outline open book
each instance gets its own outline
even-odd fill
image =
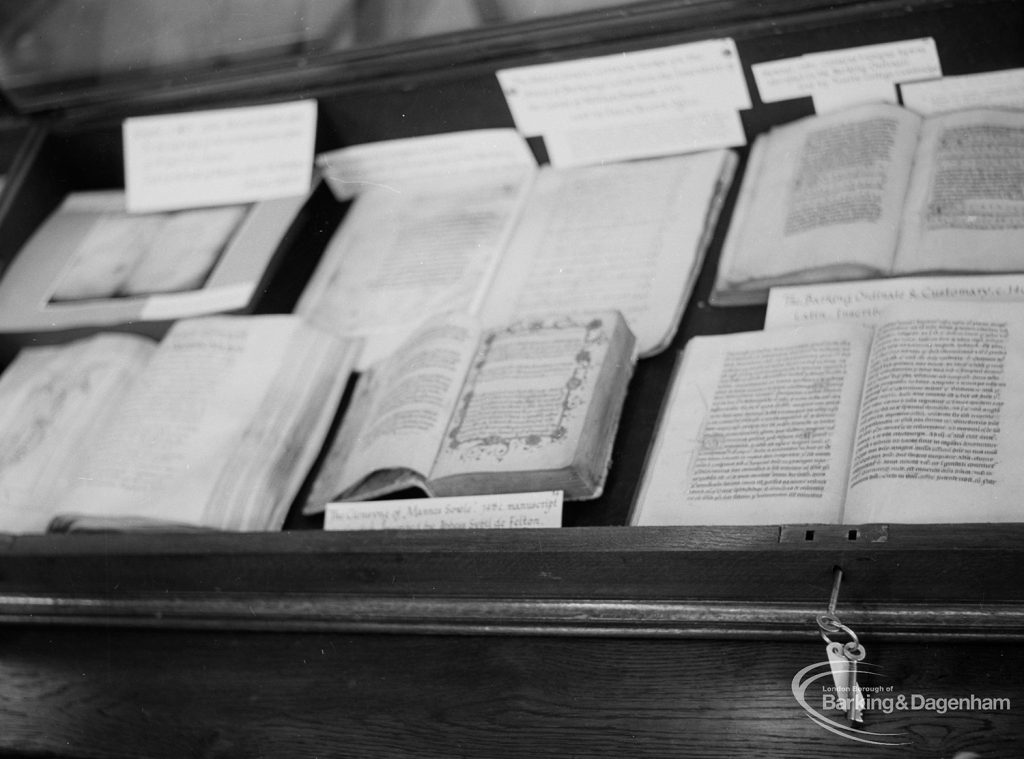
[[[720,261],[711,303],[718,305],[764,303],[770,286],[916,273],[995,272],[1024,271],[1024,203],[1020,157],[1024,154],[1024,111],[970,110],[923,117],[896,105],[875,104],[807,118],[774,129],[758,138],[753,147]]]
[[[905,303],[892,307],[875,327],[835,322],[691,339],[678,365],[631,518],[633,524],[935,523],[1024,521],[1020,495],[1024,490],[1024,431],[1019,423],[1024,411],[1024,304],[986,302]]]
[[[362,337],[366,342],[361,368],[387,356],[431,315],[456,310],[479,315],[485,325],[497,327],[522,316],[615,309],[621,311],[638,340],[641,357],[665,348],[675,332],[703,260],[704,253],[737,159],[732,151],[717,151],[572,169],[530,166],[458,173],[370,187],[356,198],[296,308],[315,324],[345,337]]]
[[[589,315],[528,319],[496,330],[479,328],[471,317],[460,313],[436,318],[420,329],[398,353],[361,375],[347,413],[314,482],[306,513],[316,513],[329,501],[369,499],[415,486],[436,497],[561,489],[567,499],[595,498],[602,492],[621,409],[634,364],[635,340],[618,311]]]
[[[145,323],[251,308],[284,249],[283,242],[298,220],[305,197],[292,197],[253,203],[158,213],[128,214],[122,189],[70,192],[29,236],[0,279],[0,333],[17,336],[17,343],[29,346],[38,332],[80,334],[82,329],[133,325],[133,331],[145,331]]]
[[[75,248],[55,284],[51,297],[52,301],[71,301],[192,290],[201,286],[249,209],[245,204],[171,212],[132,215],[124,211],[123,192],[73,193],[47,221],[51,228],[77,216],[92,225],[80,239],[67,241]]]
[[[41,532],[48,528],[173,526],[241,530],[278,530],[322,445],[350,372],[353,347],[287,316],[220,316],[178,321],[159,344],[136,334],[103,333],[65,345],[24,348],[0,377],[0,532]]]

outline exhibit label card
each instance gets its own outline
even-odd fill
[[[312,178],[317,106],[313,99],[289,103],[129,118],[123,124],[125,179],[128,211],[150,212],[250,202],[308,194]]]
[[[751,67],[762,102],[768,103],[811,96],[818,114],[866,102],[897,102],[896,84],[941,76],[941,66],[934,40],[930,37],[822,52],[755,64]]]
[[[496,74],[518,129],[526,136],[543,136],[552,164],[561,167],[742,145],[747,141],[736,111],[752,107],[736,45],[730,38],[705,41],[597,57],[499,70]]]
[[[850,321],[869,325],[874,324],[888,305],[904,301],[949,300],[1008,301],[1024,302],[1024,275],[1019,274],[990,275],[912,277],[780,287],[770,289],[764,325],[765,329],[796,324],[824,321]]]
[[[411,183],[427,181],[435,183],[457,177],[512,172],[524,169],[536,169],[536,160],[526,142],[516,130],[509,128],[496,128],[463,131],[361,144],[323,153],[317,156],[316,163],[333,194],[340,200],[350,199],[367,187],[383,187],[398,192]]]
[[[366,502],[338,502],[327,504],[323,529],[337,531],[397,529],[486,529],[509,528],[548,528],[561,526],[563,491],[545,491],[541,492],[438,498],[429,498]]]
[[[902,101],[905,106],[923,115],[977,107],[994,107],[1024,109],[1024,67],[975,74],[952,76],[926,81],[905,84],[901,86]]]

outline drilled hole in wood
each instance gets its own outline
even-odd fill
[[[858,529],[852,529],[848,531],[848,540],[854,541],[858,539]]]
[[[805,533],[805,540],[808,541],[813,541],[815,532],[814,530],[807,530]]]

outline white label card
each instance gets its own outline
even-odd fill
[[[444,529],[548,528],[561,526],[563,491],[542,492],[441,498],[429,498],[366,502],[337,502],[326,505],[324,530]]]
[[[1024,301],[1024,274],[934,277],[913,277],[771,288],[764,325],[765,329],[788,325],[824,321],[849,321],[869,325],[876,323],[887,305],[903,301],[960,300]]]
[[[697,111],[643,124],[583,126],[575,129],[558,130],[546,133],[544,139],[551,165],[563,168],[598,164],[608,162],[700,151],[723,147],[741,146],[746,144],[746,138],[738,110],[719,108]]]
[[[128,211],[147,212],[241,203],[302,195],[308,192],[311,184],[316,125],[317,104],[313,99],[291,103],[130,118],[123,122],[125,181]]]
[[[866,102],[897,102],[896,84],[941,76],[941,66],[934,40],[930,37],[910,40],[808,54],[796,57],[755,64],[751,68],[762,101],[768,103],[809,96],[814,100],[816,111],[820,113]]]
[[[901,86],[903,105],[923,115],[977,107],[1004,107],[1024,109],[1024,67],[969,75],[949,76],[927,81],[910,83]]]
[[[560,165],[558,158],[570,154],[565,145],[577,138],[586,142],[587,161],[577,158],[575,164],[669,154],[696,144],[701,148],[726,147],[746,143],[744,134],[730,130],[708,144],[707,119],[694,119],[694,115],[751,108],[750,98],[736,46],[732,39],[716,39],[661,48],[503,70],[496,73],[517,127],[524,135],[555,135],[556,150],[551,163]]]
[[[353,197],[367,187],[382,187],[399,193],[408,183],[448,179],[485,173],[490,175],[527,168],[536,169],[536,161],[525,140],[515,129],[506,128],[473,130],[361,144],[320,154],[316,162],[325,180],[337,198],[343,200]]]

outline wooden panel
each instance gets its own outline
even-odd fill
[[[839,605],[844,619],[869,623],[890,637],[917,635],[943,638],[1024,636],[1024,586],[1019,582],[1024,525],[1005,526],[996,533],[986,526],[891,526],[883,542],[847,539],[847,528],[816,527],[814,540],[779,542],[779,528],[570,528],[522,531],[335,533],[296,531],[280,534],[222,535],[75,535],[10,538],[0,553],[0,622],[78,622],[103,619],[115,624],[245,628],[559,633],[580,635],[747,636],[806,637],[813,634],[812,620],[827,604],[835,565],[845,570]]]
[[[470,756],[765,757],[788,759],[829,756],[950,757],[958,750],[974,750],[986,758],[1018,756],[1024,733],[1017,677],[1024,663],[1020,646],[877,644],[864,629],[868,660],[879,675],[861,680],[894,687],[893,693],[934,698],[1008,698],[1010,709],[982,710],[866,712],[866,728],[897,735],[909,745],[892,748],[860,744],[818,728],[791,695],[790,684],[797,671],[823,658],[824,646],[818,643],[717,642],[657,640],[373,636],[312,634],[289,635],[150,632],[96,629],[0,630],[0,753],[119,757],[245,756],[434,757]]]

